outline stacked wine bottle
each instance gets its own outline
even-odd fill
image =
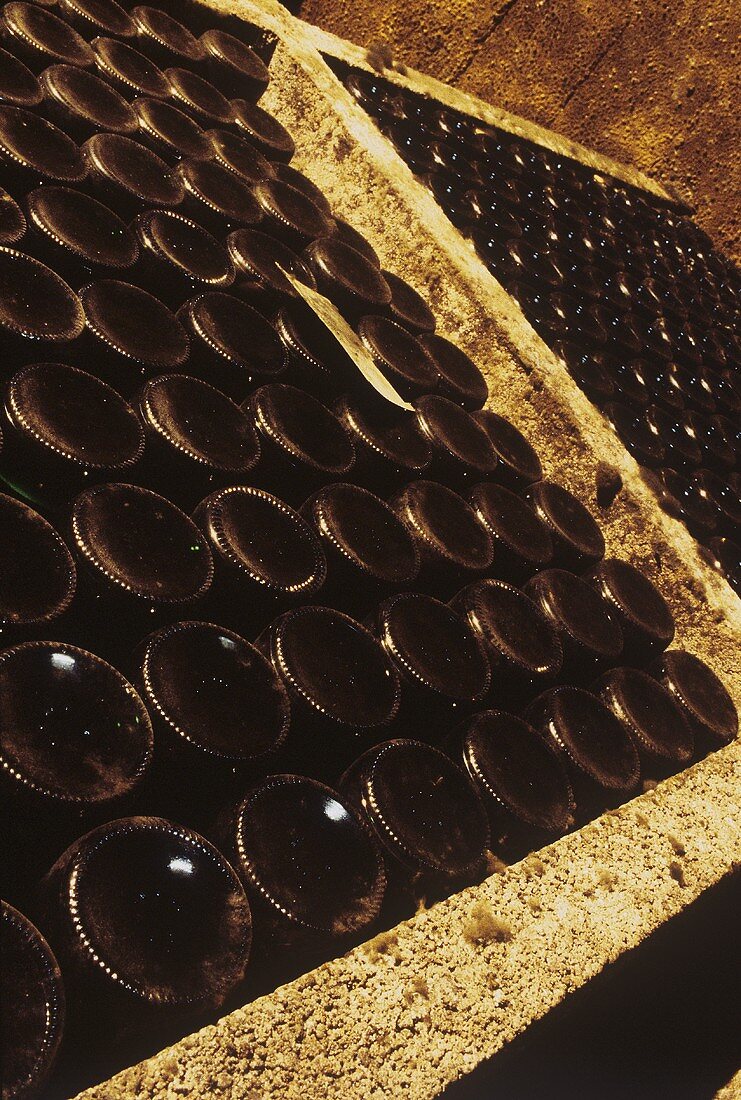
[[[704,547],[704,554],[738,593],[741,589],[741,429],[741,273],[679,207],[596,171],[575,160],[438,103],[373,74],[336,65],[353,97],[374,119],[460,231],[471,240],[483,262],[519,304],[526,318],[562,361],[644,470],[663,508],[683,522]]]
[[[258,102],[271,75],[237,24],[219,22],[207,9],[122,8],[113,0],[60,0],[56,6],[11,1],[0,12],[0,170],[0,336],[3,386],[0,515],[0,809],[3,832],[3,1096],[66,1095],[169,1041],[487,873],[491,854],[514,859],[597,814],[736,736],[737,713],[721,682],[697,657],[671,646],[675,623],[655,584],[627,563],[607,557],[600,528],[582,502],[543,475],[538,454],[514,426],[486,405],[487,385],[475,363],[436,329],[435,314],[406,282],[386,270],[361,232],[335,216],[319,188],[292,165],[294,139]],[[388,401],[366,382],[285,273],[332,300],[411,411]]]

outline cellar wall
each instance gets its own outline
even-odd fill
[[[697,208],[697,221],[737,263],[741,258],[738,199],[741,188],[741,153],[738,138],[740,6],[720,0],[676,0],[632,0],[619,4],[604,0],[499,0],[483,5],[463,0],[443,4],[422,0],[381,0],[372,4],[357,4],[347,0],[302,0],[300,17],[363,46],[389,44],[397,61],[429,73],[450,84],[633,165],[656,177]]]

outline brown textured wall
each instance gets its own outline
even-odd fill
[[[396,59],[505,109],[521,115],[648,173],[697,207],[697,220],[736,262],[741,262],[741,232],[738,215],[738,197],[741,192],[741,143],[739,132],[741,5],[738,0],[498,0],[483,5],[472,0],[381,0],[368,4],[350,0],[303,0],[300,17],[359,44],[389,43]]]

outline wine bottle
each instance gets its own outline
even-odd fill
[[[616,664],[623,651],[623,635],[617,618],[602,595],[578,576],[561,569],[548,569],[536,574],[524,587],[525,594],[538,604],[557,629],[563,648],[563,675],[579,682],[590,679],[599,668]]]
[[[6,843],[3,895],[21,904],[32,900],[34,885],[54,860],[78,835],[97,821],[109,819],[131,802],[149,767],[153,749],[152,729],[147,711],[134,689],[117,670],[89,652],[59,642],[33,641],[0,651],[0,775],[3,835]]]
[[[487,579],[471,583],[451,600],[451,606],[465,619],[483,647],[491,669],[491,699],[497,705],[518,709],[536,693],[555,681],[561,671],[563,651],[556,627],[537,605],[521,590],[499,580]]]
[[[155,722],[155,752],[146,798],[151,807],[170,812],[189,825],[205,828],[219,808],[240,797],[247,782],[275,767],[276,754],[287,736],[290,720],[290,704],[283,684],[266,658],[242,637],[218,625],[199,621],[177,622],[148,636],[135,652],[136,680]]]
[[[688,720],[694,734],[697,750],[702,754],[727,744],[734,740],[738,732],[738,715],[735,704],[724,684],[713,670],[703,661],[690,652],[675,649],[668,650],[657,659],[650,670],[652,675],[665,686]]]
[[[364,817],[381,843],[387,870],[388,883],[386,913],[393,920],[414,912],[420,899],[428,900],[444,896],[484,875],[484,854],[489,846],[489,829],[484,806],[468,774],[441,751],[429,745],[409,739],[399,739],[384,742],[368,750],[347,769],[338,785],[340,792]]]
[[[294,387],[280,383],[271,383],[256,390],[242,407],[257,426],[263,458],[256,475],[260,485],[295,507],[321,485],[347,476],[354,464],[354,451],[351,438],[331,411],[314,397]]]
[[[73,600],[76,588],[76,568],[69,550],[59,534],[45,519],[24,502],[0,493],[0,626],[0,646],[10,645],[38,631],[49,630],[49,624],[64,615]]]
[[[353,615],[366,615],[373,605],[393,591],[413,584],[420,567],[419,555],[413,539],[401,521],[384,501],[360,486],[346,483],[334,483],[321,489],[305,502],[300,512],[313,526],[320,538],[328,565],[328,575],[323,594],[324,600]]]
[[[287,365],[285,349],[275,329],[261,314],[234,295],[215,291],[208,291],[190,300],[181,307],[177,316],[190,338],[193,352],[189,367],[191,373],[214,385],[224,393],[241,403],[257,385],[283,375]]]
[[[312,778],[289,774],[272,775],[248,791],[245,797],[223,814],[218,829],[221,842],[244,885],[251,902],[254,924],[253,979],[269,988],[311,968],[367,936],[379,912],[385,888],[385,874],[379,846],[369,826],[339,793]]]
[[[508,860],[516,859],[567,831],[573,824],[575,807],[572,790],[559,752],[538,732],[520,718],[502,711],[483,711],[467,720],[453,732],[446,745],[453,759],[463,764],[485,805],[489,819],[493,849]]]
[[[52,1073],[64,1031],[65,1009],[64,985],[58,963],[47,942],[31,921],[11,905],[3,900],[0,904],[0,930],[3,948],[2,981],[0,991],[4,1024],[0,1033],[0,1061],[3,1067],[3,1095],[10,1100],[19,1100],[39,1095]]]
[[[467,580],[481,574],[492,565],[494,552],[491,537],[471,506],[460,496],[451,489],[434,481],[421,480],[409,483],[388,502],[408,528],[417,545],[421,560],[420,585],[435,595],[450,597]]]
[[[65,517],[72,499],[85,485],[127,474],[139,463],[144,450],[144,434],[133,410],[113,389],[93,376],[63,363],[36,363],[23,368],[10,379],[5,392],[3,421],[6,431],[5,448],[1,465],[4,478],[29,500],[35,501],[46,512],[58,512]]]
[[[168,374],[159,376],[146,383],[136,402],[147,436],[147,452],[140,474],[141,481],[189,513],[209,493],[219,488],[248,480],[260,457],[260,443],[253,419],[219,390],[197,378],[185,375]]]
[[[368,630],[352,618],[334,609],[320,606],[304,606],[283,613],[265,629],[256,644],[269,658],[288,691],[292,709],[292,724],[286,750],[296,770],[331,783],[359,752],[387,729],[396,715],[400,701],[399,677],[380,644]]]
[[[561,751],[563,761],[567,768],[575,797],[577,821],[582,823],[602,812],[606,806],[613,806],[626,800],[637,787],[640,775],[640,764],[637,751],[625,727],[598,697],[580,688],[563,686],[550,689],[533,701],[522,716]]]
[[[326,575],[326,561],[317,535],[301,516],[281,500],[257,488],[244,486],[233,486],[213,492],[197,506],[194,517],[215,557],[217,570],[217,583],[211,602],[220,621],[233,626],[238,633],[251,634],[265,626],[277,612],[315,594],[323,585]]]

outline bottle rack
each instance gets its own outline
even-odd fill
[[[737,742],[523,861],[421,913],[409,921],[240,1010],[81,1096],[154,1096],[163,1085],[213,1095],[321,1095],[330,1078],[343,1096],[368,1095],[375,1088],[391,1096],[408,1087],[410,1095],[430,1096],[500,1050],[507,1041],[727,874],[741,843],[734,817],[733,769],[739,758]],[[634,462],[567,372],[366,114],[352,100],[326,61],[330,59],[369,71],[363,51],[297,21],[278,5],[243,3],[228,8],[264,32],[272,47],[271,82],[262,102],[297,139],[293,164],[321,186],[336,213],[361,230],[378,252],[384,268],[404,278],[428,300],[438,319],[438,333],[449,337],[481,367],[490,385],[490,406],[519,426],[538,449],[546,473],[587,502],[602,526],[608,553],[630,561],[659,583],[677,622],[677,642],[702,658],[722,679],[738,704],[741,695],[736,654],[741,616],[738,600],[679,522],[663,512]],[[656,184],[626,169],[421,76],[391,71],[387,78],[539,142],[672,201]]]

